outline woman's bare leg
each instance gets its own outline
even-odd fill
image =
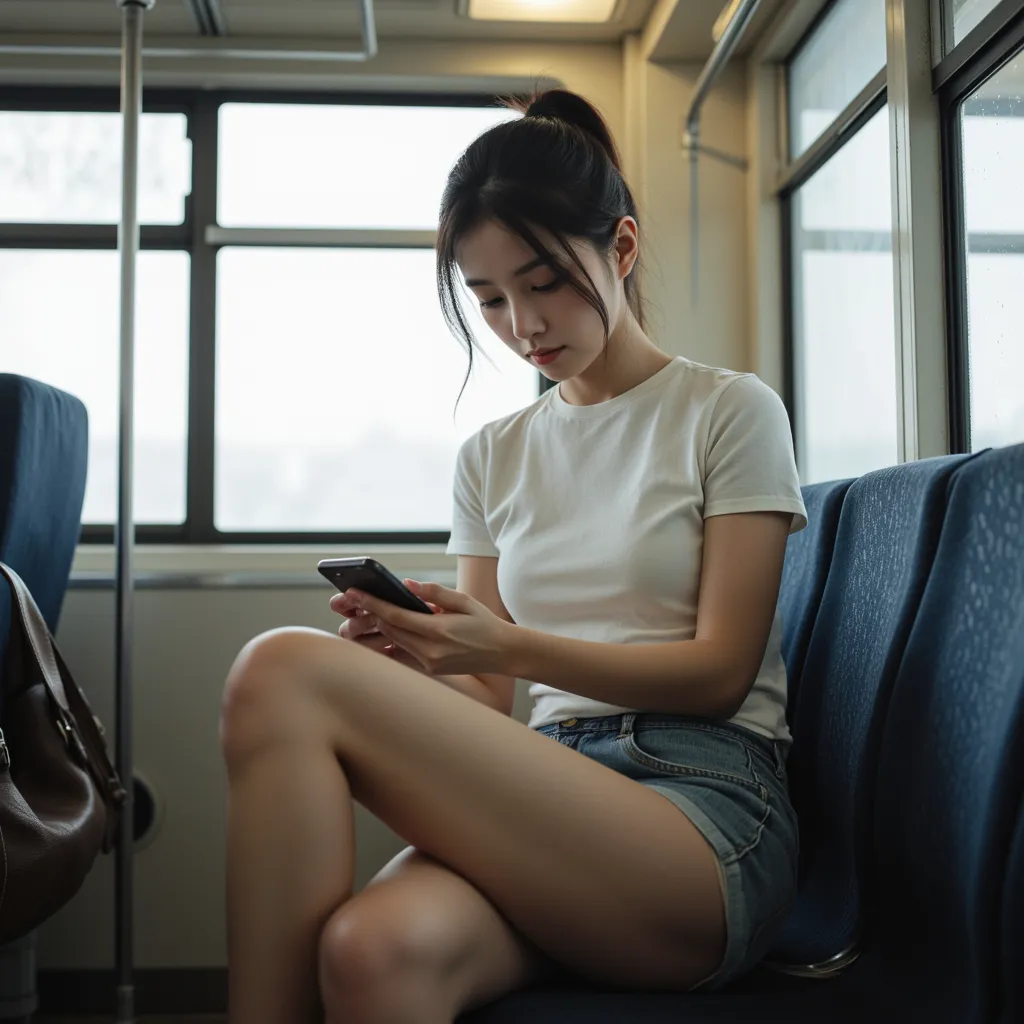
[[[227,928],[230,1021],[234,1024],[323,1024],[317,980],[317,950],[321,929],[333,912],[352,895],[354,871],[354,822],[349,784],[326,738],[318,743],[316,723],[304,718],[305,703],[298,699],[288,713],[288,701],[278,701],[276,736],[266,738],[263,746],[232,749],[231,736],[223,736],[229,779],[227,846]],[[232,710],[237,719],[245,715],[244,707]]]
[[[630,986],[683,990],[709,975],[722,959],[725,933],[724,908],[714,852],[693,824],[667,799],[606,767],[384,657],[316,630],[290,629],[267,632],[245,647],[229,674],[222,720],[222,742],[230,778],[228,868],[229,1013],[232,1024],[323,1024],[316,964],[326,922],[352,897],[352,796],[415,847],[469,880],[515,928],[547,956],[583,976]]]

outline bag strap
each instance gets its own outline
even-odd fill
[[[111,761],[105,738],[105,730],[69,671],[27,586],[17,573],[4,563],[0,561],[0,575],[5,577],[10,585],[23,632],[56,708],[56,725],[69,750],[93,777],[105,802],[112,813],[108,813],[104,852],[109,852],[114,843],[119,809],[128,796]],[[17,642],[16,631],[12,628],[10,642]]]

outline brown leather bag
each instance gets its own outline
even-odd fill
[[[127,795],[111,762],[103,728],[67,668],[26,585],[13,570],[0,561],[0,575],[5,576],[12,590],[10,638],[3,678],[2,717],[0,733],[0,944],[27,934],[68,902],[79,889],[100,850],[107,854],[114,846],[121,807]]]

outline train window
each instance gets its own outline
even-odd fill
[[[964,172],[963,191],[967,262],[967,347],[970,405],[971,450],[1024,441],[1024,346],[1020,326],[1024,321],[1024,205],[1020,200],[1020,169],[1024,164],[1024,50],[970,95],[959,109]]]
[[[116,112],[0,110],[0,221],[15,223],[118,224],[121,207],[121,118]],[[145,113],[140,122],[139,189],[139,218],[145,224],[182,224],[186,196],[191,188],[191,147],[186,135],[187,118],[183,114]]]
[[[998,6],[1001,0],[942,0],[952,17],[952,40],[954,44],[958,43],[975,28],[979,25],[982,20]]]
[[[83,523],[113,523],[116,509],[119,328],[119,255],[112,250],[0,248],[0,307],[3,311],[3,328],[0,332],[0,365],[6,371],[30,376],[79,396],[89,413],[89,457]],[[187,402],[190,256],[184,251],[141,251],[137,264],[134,512],[140,522],[180,525],[185,518]]]
[[[448,172],[457,157],[484,129],[520,115],[504,108],[482,107],[225,103],[219,109],[218,223],[226,227],[361,228],[435,229],[439,203]]]
[[[490,360],[475,353],[472,376],[452,420],[468,359],[441,319],[436,292],[433,250],[227,247],[218,256],[214,519],[218,531],[290,532],[443,531],[450,529],[452,476],[458,443],[483,423],[526,406],[537,397],[537,373],[494,338],[467,302],[467,318]]]
[[[788,65],[789,135],[790,158],[795,160],[811,145],[886,64],[886,0],[839,0],[828,8],[826,14],[791,58]]]
[[[803,483],[856,475],[897,462],[897,426],[891,210],[890,205],[888,115],[884,107],[791,197],[793,345],[796,445]]]

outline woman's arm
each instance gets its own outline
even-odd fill
[[[755,512],[713,516],[704,521],[704,542],[695,639],[661,644],[613,644],[560,637],[520,627],[510,631],[510,645],[500,669],[510,677],[531,680],[614,705],[655,711],[727,719],[736,713],[748,695],[761,665],[776,609],[791,513]]]

